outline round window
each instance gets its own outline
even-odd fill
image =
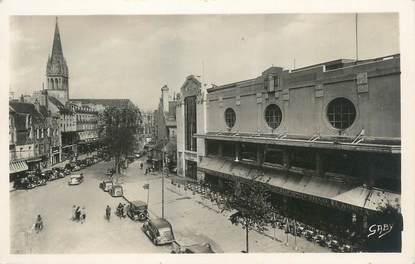
[[[235,125],[236,117],[235,111],[231,108],[227,108],[225,111],[225,119],[226,125],[230,128],[231,128]]]
[[[269,127],[273,128],[271,129],[275,129],[280,125],[282,118],[282,113],[280,109],[277,105],[274,104],[268,105],[265,110],[265,119]]]
[[[330,123],[333,127],[342,130],[350,127],[353,123],[356,117],[356,110],[354,104],[349,100],[345,98],[341,97],[342,98],[337,98],[333,100],[328,104],[327,111],[327,116]]]

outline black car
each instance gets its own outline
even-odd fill
[[[148,218],[148,206],[145,202],[137,200],[138,201],[134,201],[130,202],[129,203],[127,210],[127,214],[132,220],[137,221],[143,222],[144,221]]]
[[[168,244],[174,242],[174,236],[171,224],[166,220],[164,219],[158,218],[154,218],[156,219],[149,219],[144,223],[142,228],[143,232],[147,235],[154,245],[159,245]]]

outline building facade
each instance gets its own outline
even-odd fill
[[[200,94],[200,82],[189,76],[182,88],[177,110],[178,156],[179,175],[205,181],[223,190],[230,188],[233,181],[260,176],[269,180],[267,184],[272,191],[271,199],[280,212],[286,215],[295,215],[309,224],[336,233],[365,228],[368,224],[368,215],[389,206],[400,208],[401,175],[400,170],[401,147],[400,132],[400,55],[395,55],[362,61],[338,60],[289,71],[278,67],[271,67],[256,78],[214,87],[207,89],[206,102]]]
[[[180,90],[180,94],[176,98],[176,113],[177,135],[177,174],[194,180],[199,180],[204,178],[204,174],[197,171],[197,167],[205,153],[205,140],[194,137],[198,133],[205,134],[205,114],[206,108],[205,100],[200,81],[192,75],[187,77]]]

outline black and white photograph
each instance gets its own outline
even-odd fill
[[[8,16],[8,117],[9,165],[8,190],[9,216],[7,253],[14,256],[107,254],[158,254],[179,257],[183,254],[197,254],[204,257],[232,253],[241,257],[263,253],[318,254],[322,256],[345,256],[368,253],[403,253],[404,233],[412,218],[402,205],[406,191],[403,170],[403,110],[402,60],[408,60],[402,51],[400,12],[366,12],[214,14],[13,14]]]

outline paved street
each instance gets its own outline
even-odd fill
[[[101,162],[84,170],[85,180],[80,186],[69,186],[66,178],[50,182],[45,186],[26,191],[19,190],[11,193],[11,253],[157,253],[170,252],[170,246],[154,246],[138,227],[142,225],[128,219],[119,219],[113,215],[109,224],[104,218],[104,210],[108,203],[114,209],[119,202],[124,202],[123,198],[113,198],[107,193],[98,188],[98,183],[106,177],[104,173],[113,163]],[[209,242],[216,252],[239,252],[245,248],[245,234],[243,229],[230,223],[226,214],[218,214],[216,205],[204,200],[200,197],[171,184],[171,179],[165,178],[165,216],[172,223],[177,241],[188,244],[203,242]],[[150,198],[149,207],[151,216],[161,216],[161,178],[159,174],[144,175],[144,170],[138,169],[139,162],[135,161],[118,180],[123,184],[126,198],[130,200],[147,200],[147,190],[142,189],[142,184],[150,183]],[[276,232],[277,241],[272,239],[273,233],[271,229],[267,236],[254,232],[250,232],[250,252],[297,252],[294,248],[294,238],[290,235],[286,246],[286,236],[280,229]],[[70,221],[71,209],[74,204],[87,207],[87,221],[83,224]],[[297,251],[314,252],[329,252],[326,248],[320,247],[301,238],[296,238]],[[45,228],[43,232],[37,234],[31,230],[37,214],[41,214],[44,219]]]
[[[103,173],[111,163],[102,162],[84,170],[85,181],[80,185],[70,187],[67,183],[68,177],[51,182],[44,186],[26,191],[19,190],[10,193],[11,219],[11,253],[132,253],[151,253],[170,252],[170,248],[166,246],[155,247],[141,231],[138,224],[128,219],[119,219],[113,215],[109,224],[104,218],[105,208],[107,204],[114,208],[122,199],[115,199],[98,188],[99,181],[105,177]],[[87,207],[87,218],[84,224],[72,222],[70,219],[71,215],[71,209],[73,204]],[[31,229],[37,214],[41,214],[44,220],[45,228],[41,233],[37,234]],[[28,251],[22,251],[25,247]]]

